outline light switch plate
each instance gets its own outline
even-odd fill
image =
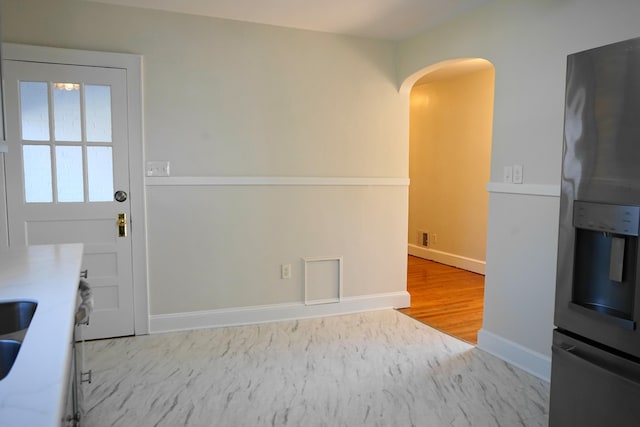
[[[146,176],[151,177],[166,177],[170,176],[170,161],[148,161],[146,164]]]
[[[513,181],[513,167],[511,166],[505,166],[503,172],[503,182],[506,183],[512,183]]]
[[[514,165],[513,168],[513,183],[518,184],[522,184],[523,182],[523,169],[522,165]]]

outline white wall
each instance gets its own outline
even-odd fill
[[[409,192],[409,253],[418,256],[484,274],[485,270],[488,197],[486,186],[489,179],[491,148],[491,132],[493,120],[494,70],[490,63],[485,63],[483,69],[432,81],[426,75],[427,83],[417,84],[410,92],[410,152],[409,173],[411,181]],[[421,232],[428,232],[431,237],[427,249],[422,245]]]
[[[408,152],[407,97],[397,94],[395,66],[395,46],[391,43],[208,18],[69,0],[2,0],[4,40],[8,42],[139,54],[143,56],[145,159],[171,161],[172,177],[193,177],[185,187],[170,180],[146,182],[150,312],[157,317],[278,304],[301,303],[303,295],[302,257],[339,256],[344,258],[344,297],[364,297],[394,295],[406,302],[406,253]],[[247,177],[252,185],[215,185],[216,178]],[[294,276],[288,280],[279,279],[282,263],[292,263]],[[291,177],[287,185],[271,185],[262,177]],[[363,177],[358,183],[342,177]]]
[[[408,172],[408,91],[398,95],[397,89],[407,77],[429,65],[453,58],[482,57],[493,63],[496,70],[491,180],[499,183],[504,165],[523,164],[525,184],[516,189],[493,185],[492,189],[527,193],[518,195],[494,191],[490,196],[487,254],[486,314],[480,345],[545,377],[550,353],[558,204],[553,194],[559,185],[566,54],[639,35],[640,2],[633,0],[498,0],[450,23],[395,45],[390,43],[212,19],[66,0],[1,0],[5,41],[73,48],[134,53],[144,55],[145,149],[147,160],[170,160],[176,176],[245,176],[378,177],[407,178]],[[247,186],[194,188],[157,185],[147,189],[151,312],[157,315],[255,304],[263,295],[268,302],[300,301],[300,271],[287,284],[273,278],[281,262],[304,256],[345,255],[345,270],[361,272],[345,281],[347,295],[395,292],[405,287],[407,211],[406,186],[332,186],[333,195],[318,188]],[[177,216],[186,228],[184,236],[168,225]],[[206,261],[207,256],[217,264],[190,269],[194,260]],[[261,238],[274,244],[252,243],[250,236],[259,229]],[[308,224],[291,222],[311,214]],[[317,201],[326,211],[311,210]],[[175,284],[175,277],[190,279]],[[226,244],[215,239],[226,235]]]
[[[405,291],[406,278],[401,271],[406,262],[406,233],[401,233],[391,224],[406,224],[406,214],[396,207],[406,205],[406,188],[385,187],[373,188],[322,186],[201,186],[195,187],[151,187],[149,191],[149,220],[149,236],[150,280],[153,285],[151,304],[154,314],[298,302],[303,300],[303,264],[301,257],[344,256],[344,296],[349,297]],[[280,265],[284,263],[292,263],[292,280],[280,279]],[[172,261],[180,251],[184,254],[177,263]],[[166,223],[186,226],[165,227]]]
[[[570,53],[629,38],[640,36],[637,18],[640,14],[640,2],[633,0],[565,0],[559,1],[497,0],[465,16],[400,44],[398,56],[399,81],[403,82],[409,76],[426,66],[448,59],[463,57],[482,57],[493,63],[496,70],[491,179],[494,183],[502,181],[503,166],[518,164],[524,165],[524,186],[491,185],[495,191],[490,196],[484,326],[479,337],[479,346],[515,362],[543,377],[548,376],[554,301],[558,211],[558,199],[542,194],[559,194],[560,166],[562,152],[564,93],[566,57]]]

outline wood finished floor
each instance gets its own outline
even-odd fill
[[[400,311],[439,330],[476,345],[478,332],[482,326],[484,287],[484,276],[479,274],[412,256],[408,256],[407,289],[411,296],[411,306]]]

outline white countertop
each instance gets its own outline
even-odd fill
[[[59,425],[64,408],[76,301],[83,248],[81,244],[33,246],[18,249],[0,250],[0,301],[27,300],[38,302],[37,308],[16,360],[9,374],[0,381],[0,423],[3,427],[24,426],[52,427]]]

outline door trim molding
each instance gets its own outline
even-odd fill
[[[146,198],[144,182],[144,146],[142,126],[142,56],[130,54],[90,51],[6,43],[2,44],[3,59],[8,60],[109,68],[125,69],[127,80],[127,109],[129,149],[130,192],[136,195],[131,201],[131,222],[130,233],[132,245],[134,316],[134,330],[136,335],[149,334],[149,306],[148,301],[146,217]]]

